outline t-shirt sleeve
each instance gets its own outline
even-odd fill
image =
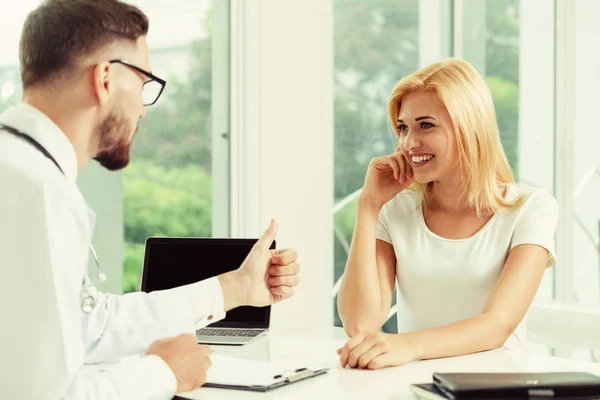
[[[547,268],[556,264],[555,241],[555,235],[559,213],[559,209],[557,201],[548,193],[542,190],[538,190],[530,195],[523,206],[523,209],[518,219],[514,230],[510,248],[511,250],[518,245],[527,244],[539,245],[548,251],[548,255]]]
[[[379,214],[378,219],[376,234],[376,239],[382,240],[388,243],[393,244],[389,230],[387,216],[387,204],[382,207],[382,208]]]

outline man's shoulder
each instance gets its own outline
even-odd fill
[[[0,203],[5,211],[9,212],[16,207],[30,206],[37,203],[42,206],[44,199],[44,194],[45,188],[44,181],[20,164],[11,163],[3,157],[0,160],[0,186],[2,193],[0,197]],[[0,150],[0,156],[4,155]]]
[[[0,180],[11,180],[15,189],[19,187],[24,186],[28,189],[34,186],[41,189],[49,187],[55,187],[60,188],[65,182],[64,176],[60,172],[44,155],[28,143],[21,139],[11,135],[4,135],[0,134]]]
[[[59,203],[61,207],[74,203],[73,199],[77,199],[73,192],[78,192],[77,186],[69,184],[54,166],[48,165],[48,160],[36,150],[24,143],[20,143],[20,139],[12,137],[0,136],[0,194],[0,202],[5,206],[11,204],[15,206],[22,204],[32,205],[38,200],[39,204],[51,204],[48,200],[52,198],[52,203]]]

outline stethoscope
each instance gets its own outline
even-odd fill
[[[80,296],[81,298],[81,309],[85,314],[89,314],[95,307],[96,301],[89,291],[90,286],[105,282],[106,280],[106,275],[101,272],[100,266],[96,251],[90,242],[89,247],[96,266],[96,279],[88,284],[84,277],[82,284],[82,288]],[[24,140],[33,146],[45,156],[53,162],[64,176],[64,172],[58,163],[50,153],[38,142],[30,136],[14,128],[0,123],[0,129],[12,134]]]

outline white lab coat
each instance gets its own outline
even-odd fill
[[[157,356],[130,357],[118,363],[120,358],[144,352],[153,340],[194,330],[224,317],[223,293],[216,278],[175,289],[149,294],[137,293],[120,296],[99,293],[94,287],[90,290],[98,304],[88,316],[81,309],[82,282],[87,273],[89,250],[95,220],[76,185],[77,163],[74,149],[59,127],[37,109],[25,104],[20,104],[0,115],[0,122],[28,134],[41,143],[57,161],[65,173],[66,178],[52,162],[30,144],[4,131],[0,131],[0,319],[0,399],[170,399],[176,391],[176,379],[167,364]],[[99,371],[84,366],[99,363],[116,363]]]

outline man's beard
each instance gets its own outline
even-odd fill
[[[130,137],[129,130],[130,128],[127,120],[122,112],[115,110],[103,121],[97,129],[97,133],[100,137],[99,144],[99,150],[94,159],[107,169],[113,171],[119,170],[124,168],[128,165],[130,158],[130,148],[131,144],[129,138]]]

